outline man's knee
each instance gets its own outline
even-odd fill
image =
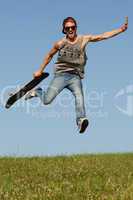
[[[53,100],[53,98],[46,98],[43,100],[43,104],[46,105],[50,104]]]
[[[58,94],[57,89],[55,90],[56,89],[52,90],[54,89],[50,90],[51,91],[48,90],[45,94],[44,92],[43,100],[43,104],[46,105],[50,104],[55,98]]]

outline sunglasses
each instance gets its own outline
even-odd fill
[[[76,26],[68,26],[70,27],[66,27],[64,28],[67,33],[70,29],[74,31],[76,28]]]

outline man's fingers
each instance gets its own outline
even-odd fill
[[[125,19],[125,24],[128,25],[128,16],[126,16]]]
[[[39,77],[42,75],[42,72],[38,71],[34,73],[33,76],[34,78]]]

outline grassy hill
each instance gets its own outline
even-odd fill
[[[133,154],[129,154],[114,154],[92,155],[78,155],[68,156],[46,157],[19,158],[7,157],[0,157],[0,200],[133,200]]]

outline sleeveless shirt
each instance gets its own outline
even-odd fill
[[[59,73],[66,72],[78,74],[81,77],[79,78],[84,78],[84,69],[86,64],[87,58],[85,49],[85,45],[83,45],[83,36],[77,36],[76,41],[72,43],[70,42],[65,38],[63,38],[63,41],[61,47],[59,49],[56,63],[55,64],[55,73]]]

